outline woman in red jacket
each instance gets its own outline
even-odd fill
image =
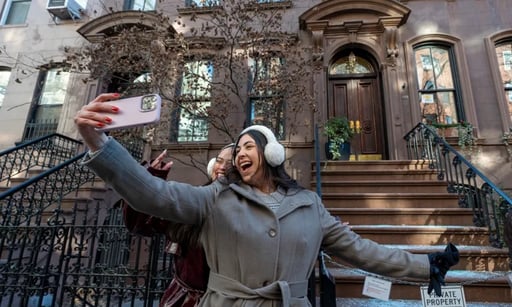
[[[173,278],[164,293],[160,301],[159,307],[194,307],[206,289],[209,275],[209,271],[203,249],[198,242],[199,230],[196,226],[173,223],[136,211],[121,200],[123,207],[124,222],[129,231],[136,234],[146,236],[152,236],[156,234],[165,234],[167,239],[166,252],[173,254]],[[212,182],[220,176],[223,176],[231,165],[233,144],[229,144],[221,149],[218,155],[208,163],[207,172]],[[173,162],[163,162],[167,151],[163,151],[146,169],[155,176],[166,179]]]

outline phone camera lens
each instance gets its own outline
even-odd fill
[[[156,96],[152,95],[151,96],[147,96],[143,97],[142,102],[142,110],[145,111],[150,111],[154,109],[155,109],[156,104],[157,100]]]

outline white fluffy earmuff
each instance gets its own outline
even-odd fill
[[[264,126],[260,125],[252,125],[243,130],[240,135],[244,134],[251,130],[257,131],[263,134],[267,140],[267,144],[264,149],[264,155],[267,162],[270,166],[275,167],[281,165],[285,160],[285,150],[283,146],[277,140],[273,132],[268,128]]]
[[[210,180],[211,179],[213,178],[213,170],[216,160],[215,156],[214,158],[210,159],[210,160],[207,165],[207,174]]]

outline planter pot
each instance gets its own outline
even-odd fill
[[[339,150],[341,157],[337,160],[349,160],[351,151],[350,144],[349,142],[345,142],[340,145]],[[330,152],[330,143],[329,141],[325,143],[325,150],[326,156],[328,160],[334,160],[332,155]]]

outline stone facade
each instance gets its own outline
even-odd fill
[[[403,136],[419,123],[430,119],[426,114],[433,114],[435,120],[445,124],[452,122],[452,117],[473,124],[480,149],[471,159],[497,186],[512,190],[509,158],[501,137],[512,127],[510,95],[504,82],[510,81],[506,61],[512,61],[512,56],[507,53],[512,43],[512,17],[509,0],[330,0],[326,1],[292,1],[283,6],[284,28],[287,32],[297,34],[302,41],[312,47],[314,77],[309,81],[318,109],[316,114],[303,113],[299,134],[283,141],[287,148],[288,157],[287,166],[291,174],[309,188],[311,163],[314,159],[314,124],[321,125],[329,116],[348,115],[349,119],[361,122],[362,132],[356,141],[356,149],[370,157],[375,156],[385,159],[407,159]],[[89,0],[85,5],[80,18],[65,20],[55,19],[47,12],[45,0],[33,0],[24,24],[0,26],[0,40],[6,49],[0,56],[0,66],[11,71],[0,113],[0,149],[7,149],[23,139],[26,122],[30,118],[37,85],[39,81],[37,66],[64,60],[63,48],[78,47],[87,42],[83,34],[100,35],[112,21],[106,15],[106,3]],[[71,74],[59,119],[57,132],[74,138],[78,137],[72,117],[80,107],[101,91],[101,86],[96,83],[84,85],[80,76]],[[227,140],[213,133],[206,143],[192,145],[207,160]],[[199,183],[206,180],[199,171],[186,171],[186,166],[177,164],[171,178]],[[187,18],[183,2],[175,0],[157,4],[157,8],[174,18],[181,13]],[[335,64],[348,60],[352,54],[355,60],[352,64],[365,66],[367,71],[336,71]],[[153,156],[166,147],[184,155],[184,144],[164,143],[153,145]],[[433,71],[437,85],[435,92],[425,87],[422,73]],[[443,97],[448,107],[427,111]],[[113,11],[123,11],[123,1],[112,1]],[[326,141],[320,132],[320,145]],[[176,25],[176,31],[188,31]],[[496,52],[496,48],[504,45],[505,49]],[[326,158],[321,145],[321,159]],[[438,57],[435,52],[445,53]]]

